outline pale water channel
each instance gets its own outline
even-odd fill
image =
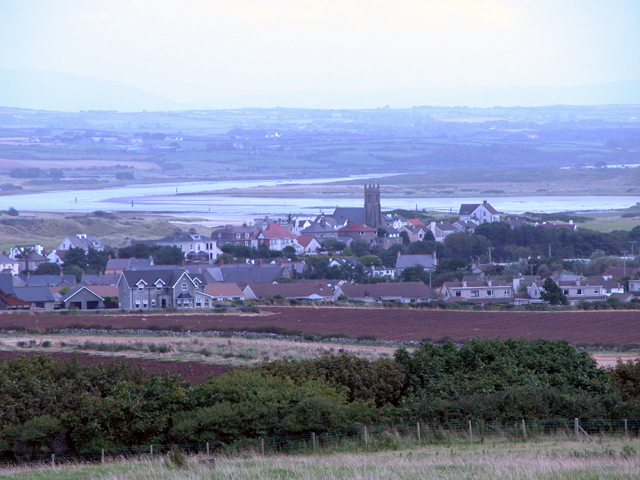
[[[323,211],[331,213],[337,205],[344,207],[361,207],[364,200],[357,198],[281,198],[239,197],[216,195],[178,195],[183,193],[212,192],[230,189],[277,185],[291,183],[284,180],[267,180],[225,181],[138,185],[110,189],[57,191],[32,194],[0,196],[0,209],[4,210],[11,207],[24,211],[67,212],[90,212],[98,210],[143,213],[165,213],[175,215],[195,216],[221,222],[241,222],[265,215],[276,216],[290,214],[316,214]],[[421,209],[457,212],[461,203],[478,203],[486,199],[500,211],[519,215],[527,211],[545,213],[564,211],[598,211],[627,208],[640,201],[639,196],[546,196],[512,197],[484,196],[482,197],[428,198],[382,197],[383,210],[398,209]],[[349,180],[366,180],[373,177],[364,176],[295,180],[295,184],[318,184]]]

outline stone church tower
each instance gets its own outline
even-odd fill
[[[381,212],[380,193],[380,186],[372,184],[370,185],[365,184],[364,197],[364,223],[369,226],[376,228],[384,225],[385,223]]]

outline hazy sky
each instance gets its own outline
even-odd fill
[[[640,79],[640,0],[340,0],[171,0],[0,0],[0,67],[57,71],[128,83],[167,98],[185,102],[211,98],[307,91],[363,91],[441,87],[524,85],[563,86]]]

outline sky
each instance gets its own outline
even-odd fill
[[[368,92],[384,90],[518,86],[573,86],[640,79],[640,1],[632,0],[264,0],[0,0],[0,68],[61,72],[125,83],[177,102],[196,102],[207,99],[269,95],[291,92]]]

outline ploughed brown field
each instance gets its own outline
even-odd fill
[[[187,381],[194,383],[204,380],[210,376],[217,376],[228,370],[233,370],[238,368],[233,366],[209,364],[199,362],[165,361],[138,358],[130,359],[119,356],[113,356],[114,359],[127,361],[133,363],[142,367],[147,374],[180,374]],[[75,356],[80,363],[89,365],[108,362],[111,357],[100,355],[94,355],[83,353],[72,353],[58,352],[0,351],[0,360],[12,360],[16,358],[20,355],[27,356],[41,355],[45,353],[51,356],[53,360],[58,361],[70,360]]]
[[[559,339],[564,339],[576,344],[625,344],[640,343],[640,311],[613,311],[517,312],[448,311],[428,310],[325,307],[260,307],[261,314],[226,313],[222,314],[205,313],[169,314],[119,314],[97,313],[93,315],[72,315],[17,313],[0,315],[0,329],[13,325],[23,325],[31,331],[45,331],[51,328],[83,324],[87,326],[101,325],[115,328],[182,327],[193,330],[199,330],[235,327],[240,329],[264,326],[276,326],[305,333],[338,334],[343,333],[355,338],[362,335],[377,335],[381,340],[400,341],[417,341],[428,338],[435,342],[447,336],[455,340],[477,337],[498,337],[504,339],[512,337]]]

